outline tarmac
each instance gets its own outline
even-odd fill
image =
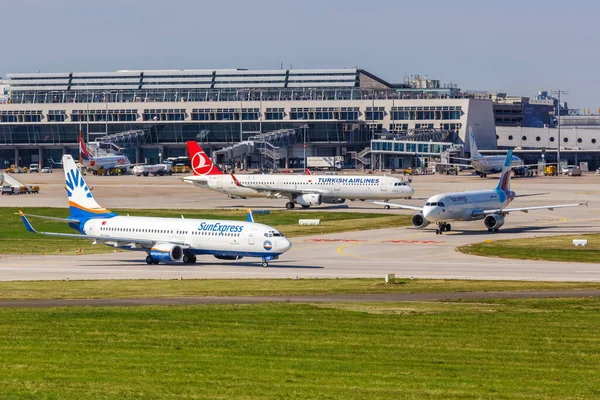
[[[597,232],[600,213],[598,198],[600,177],[588,172],[582,177],[538,177],[513,179],[511,189],[519,194],[548,193],[544,195],[518,198],[510,205],[514,207],[584,202],[589,202],[588,206],[509,214],[499,233],[489,234],[481,221],[452,223],[452,232],[435,235],[435,224],[421,230],[410,227],[359,231],[325,235],[319,235],[319,227],[315,226],[315,235],[290,239],[294,247],[266,268],[261,268],[259,260],[224,261],[200,256],[195,266],[178,263],[149,266],[144,262],[145,254],[138,252],[121,252],[96,255],[33,255],[0,257],[0,280],[120,279],[300,278],[380,277],[393,272],[399,277],[465,279],[564,281],[600,281],[600,268],[597,264],[487,258],[458,253],[455,247],[488,239],[503,239]],[[285,209],[285,199],[230,199],[219,193],[181,182],[182,174],[168,177],[92,176],[85,177],[97,201],[107,208],[150,208],[201,209],[220,208]],[[62,170],[57,170],[52,174],[22,174],[17,178],[25,184],[39,184],[40,195],[1,196],[0,206],[20,208],[45,206],[67,208]],[[393,201],[421,206],[432,194],[455,191],[489,189],[496,186],[498,175],[484,179],[471,175],[448,176],[429,175],[413,177],[414,199]],[[305,210],[288,210],[302,219],[313,210],[353,211],[406,214],[411,212],[385,209],[370,202],[355,201],[339,206],[326,205]]]

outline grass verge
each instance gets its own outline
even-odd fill
[[[298,219],[305,215],[301,211],[295,212],[277,210],[265,215],[255,215],[255,221],[276,227],[289,237],[370,229],[406,226],[410,225],[410,216],[369,213],[337,212],[310,212],[310,218],[321,219],[321,226],[298,226]],[[0,208],[0,244],[0,255],[4,253],[13,254],[39,254],[43,252],[47,255],[59,253],[72,254],[79,248],[84,254],[114,252],[113,248],[101,245],[92,245],[90,240],[81,239],[75,240],[68,238],[52,238],[30,233],[26,230],[19,216],[14,214],[18,211],[13,208]],[[130,210],[124,209],[114,211],[122,215],[163,217],[208,218],[213,219],[246,220],[246,210],[158,210],[154,209],[142,210]],[[55,222],[31,217],[31,222],[37,230],[70,233],[75,233],[66,223]],[[68,217],[68,210],[56,208],[25,208],[24,212],[29,214],[50,216],[64,218]]]
[[[166,297],[215,296],[249,296],[331,294],[360,294],[438,292],[477,292],[500,291],[600,289],[600,282],[550,282],[504,281],[442,280],[428,280],[414,279],[397,280],[396,284],[385,284],[382,279],[264,279],[214,280],[122,280],[42,281],[0,282],[0,299],[82,299],[105,298],[143,298]]]
[[[457,247],[457,250],[463,253],[482,256],[520,259],[574,262],[595,263],[600,263],[600,234],[589,234],[587,235],[573,235],[531,238],[524,238],[475,243],[475,244]],[[582,247],[576,247],[572,244],[574,239],[588,239],[588,246]]]
[[[3,399],[50,399],[130,399],[134,398],[223,399],[390,399],[394,398],[441,399],[595,399],[600,397],[600,343],[597,332],[600,299],[526,299],[516,300],[441,303],[321,305],[278,304],[209,306],[16,309],[0,309],[0,355],[0,384]]]

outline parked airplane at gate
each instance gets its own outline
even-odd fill
[[[204,187],[233,196],[245,198],[249,197],[287,198],[286,208],[293,209],[297,203],[304,208],[319,205],[323,203],[336,204],[344,203],[346,199],[359,200],[410,198],[415,191],[401,179],[387,176],[323,176],[307,174],[303,175],[275,175],[271,174],[265,175],[240,174],[236,175],[223,174],[194,140],[187,143],[194,176],[184,177],[184,181],[199,186]]]
[[[80,135],[79,140],[80,154],[82,165],[95,171],[103,170],[107,171],[113,169],[118,168],[125,172],[128,167],[133,167],[128,157],[124,155],[92,156],[89,152],[81,134]]]
[[[484,224],[489,231],[497,232],[504,223],[505,216],[511,212],[521,211],[526,213],[531,210],[549,209],[587,205],[587,203],[582,203],[555,205],[514,208],[505,208],[517,197],[532,196],[528,195],[517,196],[510,188],[512,150],[508,150],[498,184],[494,190],[448,193],[434,195],[428,199],[423,207],[390,203],[376,202],[373,203],[417,211],[419,212],[412,217],[412,224],[417,228],[424,228],[434,221],[438,226],[435,234],[441,234],[445,231],[451,231],[450,221],[463,221],[484,220]]]
[[[30,232],[53,236],[83,239],[93,239],[95,243],[103,244],[129,250],[145,251],[147,255],[146,260],[147,264],[157,264],[162,261],[182,261],[187,264],[195,264],[197,255],[212,255],[218,259],[237,260],[243,257],[261,257],[263,267],[268,266],[268,261],[275,259],[291,248],[291,243],[283,234],[273,227],[254,222],[249,210],[247,223],[241,221],[170,218],[120,216],[97,204],[71,155],[63,155],[63,162],[70,213],[66,219],[33,215],[28,216],[66,222],[80,234],[70,234],[47,232],[37,232],[32,226],[23,212],[19,213],[26,227]]]
[[[463,159],[468,161],[471,166],[478,172],[481,177],[487,177],[488,173],[494,174],[502,171],[505,161],[505,156],[499,155],[493,155],[487,156],[483,155],[479,152],[475,141],[475,137],[470,126],[469,129],[470,152],[471,156],[469,159]],[[527,167],[532,165],[524,165],[523,161],[518,156],[511,156],[511,168],[523,167]],[[464,164],[453,164],[455,165],[464,166]]]

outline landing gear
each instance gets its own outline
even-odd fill
[[[149,255],[146,258],[146,263],[149,265],[157,265],[160,263],[158,262],[160,261],[156,260]]]
[[[182,260],[184,264],[192,264],[196,263],[197,260],[195,255],[192,255],[184,254]]]
[[[267,261],[263,261],[262,263],[262,267],[265,268],[269,267],[268,266],[268,262]]]
[[[384,209],[389,210],[390,208],[390,206],[389,205],[385,205],[384,208]]]
[[[307,209],[311,206],[306,205],[302,205],[300,206],[304,209]]]
[[[295,205],[295,203],[294,203],[290,201],[291,202],[287,202],[286,205],[286,209],[294,209]]]
[[[445,231],[449,232],[451,229],[451,224],[445,222],[442,222],[438,223],[438,229],[436,229],[436,234],[442,235],[444,231]]]

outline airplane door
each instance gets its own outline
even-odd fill
[[[222,189],[222,179],[219,177],[217,180],[217,189],[220,189],[218,190]]]
[[[385,177],[381,177],[383,178],[380,178],[380,191],[387,191],[387,179]]]
[[[252,229],[249,234],[248,239],[249,246],[250,245],[254,245],[255,243],[256,229]]]
[[[334,189],[335,191],[339,191],[340,189],[340,184],[339,182],[335,182],[334,185]]]

